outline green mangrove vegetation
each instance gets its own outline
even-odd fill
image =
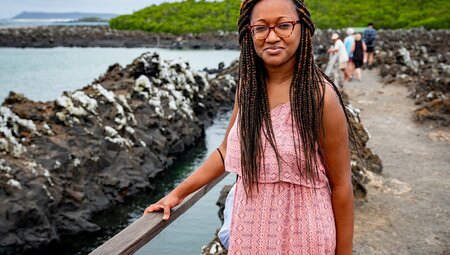
[[[446,0],[367,0],[363,1],[345,0],[305,0],[306,4],[310,10],[313,19],[317,27],[324,28],[363,27],[369,22],[373,22],[376,28],[396,29],[400,28],[423,27],[430,29],[450,28],[450,16],[448,12],[450,8],[450,1]],[[239,14],[240,0],[207,1],[203,0],[185,0],[181,2],[165,3],[158,5],[152,5],[128,15],[119,16],[110,20],[110,27],[115,29],[128,30],[141,30],[151,32],[179,34],[190,33],[200,33],[222,31],[237,31],[237,21]]]

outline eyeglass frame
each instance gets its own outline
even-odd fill
[[[273,26],[261,25],[248,25],[248,29],[253,38],[257,40],[266,40],[270,34],[270,30],[273,30],[276,35],[281,38],[286,38],[292,35],[293,32],[296,24],[300,24],[301,22],[301,20],[298,20],[294,21],[289,21],[281,22]],[[292,29],[289,35],[285,36],[281,36],[276,32],[275,28],[281,24],[287,24],[285,23],[293,24]],[[261,39],[255,38],[254,33],[253,35],[252,29],[257,26],[265,26],[269,29],[266,37]]]

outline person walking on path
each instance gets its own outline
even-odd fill
[[[377,38],[377,33],[375,29],[373,27],[373,23],[369,23],[363,34],[363,39],[367,47],[367,50],[364,57],[364,65],[367,66],[367,64],[369,69],[372,69],[374,55],[374,51],[375,45]]]
[[[355,36],[355,40],[352,45],[351,50],[353,54],[353,61],[355,65],[355,78],[359,81],[363,80],[362,79],[361,67],[363,66],[364,55],[367,49],[365,42],[362,39],[361,33],[357,33]]]
[[[348,55],[349,56],[349,60],[347,66],[347,72],[350,78],[348,79],[351,80],[353,79],[355,66],[353,62],[353,57],[352,46],[355,40],[354,35],[354,29],[352,28],[348,28],[346,31],[347,36],[345,37],[344,42],[345,47]]]
[[[347,70],[348,60],[349,62],[349,57],[347,53],[346,48],[344,44],[337,33],[333,33],[331,37],[331,39],[334,44],[333,48],[329,49],[328,48],[328,53],[337,54],[338,54],[338,58],[339,68],[344,76],[344,80],[347,81],[351,78]]]
[[[171,208],[181,203],[185,197],[223,174],[225,170],[237,174],[229,242],[229,254],[352,254],[353,222],[354,218],[349,145],[354,142],[347,113],[338,89],[321,70],[315,62],[313,53],[312,38],[315,28],[303,0],[245,0],[242,5],[238,22],[240,51],[239,79],[233,112],[222,144],[189,177],[163,198],[145,209],[144,214],[164,210],[163,219],[169,219]]]

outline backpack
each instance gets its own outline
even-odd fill
[[[375,30],[371,29],[367,29],[364,33],[364,40],[368,48],[369,47],[373,47],[375,45],[375,41],[377,37],[376,32]]]

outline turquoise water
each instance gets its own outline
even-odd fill
[[[0,103],[12,91],[21,93],[33,100],[46,101],[55,99],[64,91],[71,91],[84,87],[104,73],[111,64],[118,63],[124,66],[131,63],[133,59],[145,52],[158,52],[163,59],[170,59],[181,58],[187,60],[192,68],[198,70],[205,68],[216,68],[220,62],[224,62],[227,66],[234,60],[238,58],[239,52],[234,50],[174,50],[150,48],[76,48],[59,47],[46,49],[26,48],[0,48]]]

